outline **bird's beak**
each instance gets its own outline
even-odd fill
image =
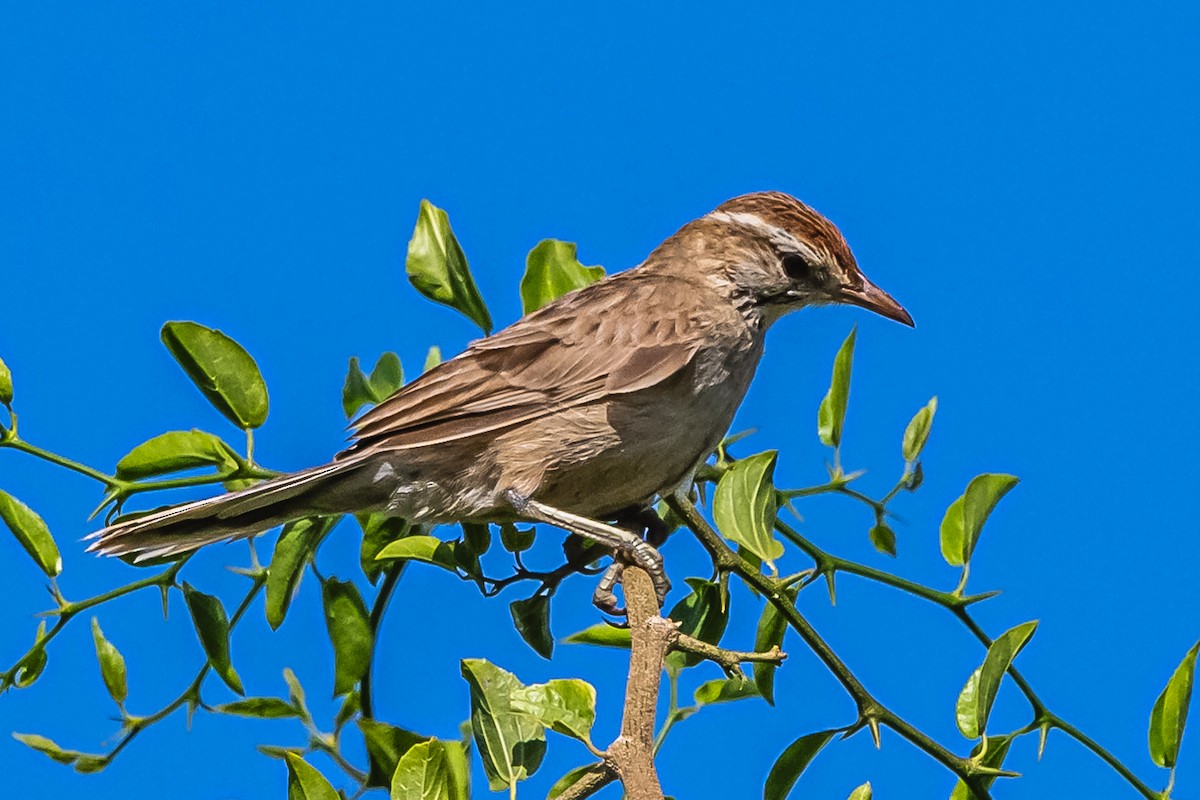
[[[914,327],[914,323],[910,314],[891,296],[864,277],[862,279],[862,287],[855,289],[843,289],[840,300],[849,304],[856,305],[875,312],[887,318],[897,321],[910,327]]]

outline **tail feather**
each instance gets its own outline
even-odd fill
[[[109,556],[132,556],[135,562],[185,554],[208,544],[240,538],[248,538],[274,527],[299,518],[357,510],[370,504],[365,497],[352,504],[338,502],[338,497],[347,494],[336,489],[346,475],[362,466],[361,460],[345,460],[278,477],[236,492],[174,506],[118,522],[86,537],[92,541],[86,550]]]

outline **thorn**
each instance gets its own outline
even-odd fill
[[[993,590],[961,598],[961,605],[964,607],[993,598],[1002,594],[1002,590]]]
[[[881,750],[881,738],[878,718],[872,717],[867,720],[867,725],[870,731],[873,743],[877,750]]]
[[[1037,759],[1040,761],[1044,752],[1050,728],[1049,723],[1044,723],[1040,726],[1039,735],[1039,740],[1037,752]]]
[[[825,576],[830,600],[832,606],[836,606],[836,600],[835,571],[824,572]]]

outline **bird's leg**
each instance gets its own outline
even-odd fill
[[[647,507],[619,514],[614,524],[644,533],[644,538],[649,545],[657,549],[665,542],[670,533],[665,523],[653,508]],[[624,616],[626,611],[618,605],[613,589],[621,582],[626,563],[618,558],[608,567],[598,584],[593,595],[593,604],[604,612],[614,616]]]
[[[614,550],[648,572],[653,580],[661,607],[671,586],[664,569],[662,556],[656,548],[631,531],[561,510],[522,496],[513,490],[506,492],[506,497],[518,514],[530,520],[552,524],[595,541]],[[609,577],[606,573],[602,586]],[[614,584],[619,575],[612,579]]]

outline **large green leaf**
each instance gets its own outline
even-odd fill
[[[971,481],[964,494],[948,508],[941,525],[940,534],[940,543],[943,556],[951,566],[960,566],[969,563],[985,523],[999,501],[1007,493],[1020,481],[1017,477],[1005,474],[981,474]]]
[[[238,469],[236,455],[230,446],[214,435],[197,429],[186,431],[173,431],[161,434],[135,447],[117,462],[116,477],[125,480],[133,480],[213,465],[219,475],[229,475]]]
[[[285,758],[288,769],[288,800],[341,800],[340,796],[330,783],[318,770],[307,763],[298,755],[290,752],[285,754]]]
[[[372,766],[370,781],[371,786],[390,786],[391,778],[401,758],[414,746],[426,741],[430,738],[376,720],[360,718],[356,723],[363,735]]]
[[[123,705],[128,695],[126,665],[123,656],[115,646],[105,638],[97,618],[93,617],[92,622],[92,631],[97,660],[100,668],[102,679],[109,694],[118,705]]]
[[[356,514],[355,518],[363,532],[360,548],[360,566],[370,582],[374,584],[378,577],[388,566],[387,562],[377,560],[378,556],[387,545],[410,534],[412,530],[405,519],[382,512],[367,514]]]
[[[516,630],[525,642],[537,653],[548,660],[552,657],[554,641],[549,627],[550,597],[539,594],[526,599],[513,601],[510,605],[510,611]]]
[[[777,512],[777,495],[772,482],[777,456],[777,451],[767,451],[735,462],[721,477],[714,494],[713,507],[714,519],[721,533],[727,538],[741,545],[773,568],[773,562],[784,553],[783,545],[774,537],[773,529]]]
[[[679,632],[714,645],[719,645],[728,623],[729,610],[726,597],[722,596],[720,586],[715,582],[697,578],[685,579],[692,591],[671,609],[666,617],[679,623]],[[683,664],[689,666],[700,662],[700,657],[690,653],[676,653]]]
[[[908,424],[904,433],[902,443],[902,451],[905,461],[910,463],[915,461],[920,455],[927,441],[931,428],[933,418],[937,408],[937,397],[935,396],[923,407],[917,412]]]
[[[265,422],[269,406],[267,388],[255,361],[244,348],[223,332],[189,321],[175,321],[164,324],[161,333],[162,341],[172,355],[212,405],[239,428],[257,428]]]
[[[1195,667],[1200,642],[1189,650],[1155,703],[1151,714],[1149,732],[1149,749],[1154,763],[1163,768],[1175,768],[1188,714],[1194,679]]]
[[[977,738],[984,734],[990,713],[1003,678],[1016,656],[1027,643],[1037,628],[1037,621],[1030,621],[1014,627],[997,637],[989,647],[982,666],[971,676],[960,695],[955,708],[959,730],[968,738]]]
[[[528,314],[567,293],[588,285],[604,277],[604,268],[599,266],[586,267],[577,260],[577,244],[547,238],[539,243],[528,253],[526,270],[520,285],[520,290],[524,314]]]
[[[0,405],[9,406],[13,400],[14,394],[14,390],[11,371],[2,359],[0,359]]]
[[[462,780],[462,773],[454,768],[452,750],[462,754],[462,745],[457,742],[444,742],[434,738],[411,747],[399,761],[391,780],[390,800],[468,800],[468,788]]]
[[[331,577],[322,582],[322,594],[326,627],[334,649],[335,667],[334,696],[340,696],[352,690],[368,669],[372,651],[372,638],[366,606],[356,586],[351,581],[341,581]]]
[[[319,544],[336,524],[340,517],[320,517],[300,519],[287,523],[278,537],[268,571],[265,589],[266,593],[265,608],[267,620],[272,629],[277,629],[284,619],[297,590],[306,567]]]
[[[451,544],[428,535],[413,535],[399,539],[389,544],[380,551],[376,557],[377,561],[396,559],[418,560],[437,565],[454,572],[456,565]]]
[[[529,715],[513,708],[511,698],[522,685],[512,674],[481,659],[468,659],[461,662],[462,673],[470,687],[472,732],[492,791],[510,788],[533,774],[541,764],[545,751],[545,736],[542,724]]]
[[[242,682],[232,665],[230,655],[230,627],[228,618],[221,602],[217,597],[203,593],[184,582],[182,587],[187,605],[194,625],[210,666],[232,690],[239,694],[244,694]]]
[[[0,518],[47,576],[55,578],[62,570],[62,561],[58,549],[44,520],[30,508],[6,492],[0,491]]]
[[[544,684],[537,684],[514,689],[510,696],[511,707],[517,711],[531,715],[545,727],[583,742],[590,742],[590,732],[595,720],[596,691],[589,683],[578,679],[556,679]]]
[[[840,445],[848,399],[856,334],[856,328],[853,328],[840,347],[835,357],[830,386],[819,407],[818,414],[818,436],[824,445],[836,448]]]
[[[472,276],[464,253],[451,228],[447,212],[422,199],[416,225],[408,247],[406,262],[406,271],[413,286],[427,298],[454,308],[474,322],[488,335],[492,329],[492,320]]]
[[[597,767],[594,764],[577,767],[571,770],[554,783],[548,793],[546,800],[555,800],[558,798],[587,774]]]
[[[764,788],[764,800],[784,800],[788,795],[803,772],[819,752],[832,738],[838,732],[830,730],[805,735],[796,740],[785,749],[770,770]]]

